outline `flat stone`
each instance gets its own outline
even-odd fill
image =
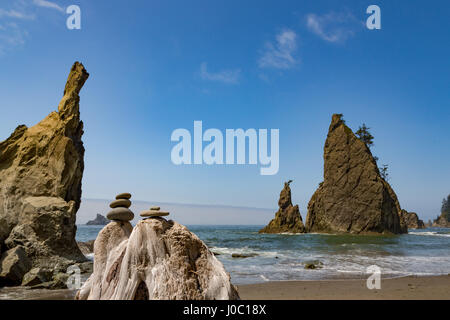
[[[165,212],[152,210],[144,210],[146,211],[142,211],[140,214],[141,217],[157,217],[168,216],[169,214],[169,212]]]
[[[232,258],[248,258],[257,256],[257,254],[252,253],[246,254],[232,253]]]
[[[160,207],[158,206],[154,206],[149,209],[152,210],[159,211],[160,209]]]
[[[121,193],[116,196],[116,200],[123,199],[129,200],[132,196],[130,193]]]
[[[110,207],[113,208],[121,207],[128,208],[131,206],[131,201],[127,199],[117,199],[119,200],[115,200],[110,203]]]
[[[132,220],[134,217],[134,213],[130,210],[126,208],[120,207],[119,207],[111,210],[106,216],[109,220],[128,221]]]

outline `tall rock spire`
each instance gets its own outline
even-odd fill
[[[81,63],[76,62],[71,69],[65,88],[63,97],[56,112],[52,112],[44,119],[33,127],[19,126],[8,139],[0,143],[0,226],[0,246],[9,249],[19,246],[23,247],[28,257],[33,260],[33,265],[44,263],[63,265],[61,258],[68,260],[80,260],[84,259],[75,242],[75,216],[81,201],[81,184],[84,167],[84,149],[82,140],[83,124],[80,120],[79,105],[79,92],[89,75]]]
[[[381,176],[375,160],[366,144],[355,136],[351,129],[347,127],[341,115],[333,114],[324,148],[324,180],[314,194],[308,205],[308,213],[306,221],[306,227],[309,232],[338,232],[361,233],[406,233],[407,229],[401,213],[401,208],[395,193],[390,186]]]
[[[282,233],[286,232],[293,233],[305,233],[305,228],[303,224],[298,205],[293,206],[291,198],[291,193],[290,184],[292,181],[290,181],[284,183],[284,188],[282,189],[278,203],[280,209],[275,213],[275,218],[271,220],[269,224],[258,232],[263,233]]]

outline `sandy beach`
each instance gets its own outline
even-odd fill
[[[366,280],[336,280],[314,281],[276,281],[257,284],[243,285],[237,286],[242,300],[301,300],[305,299],[312,300],[409,300],[450,300],[450,275],[446,276],[416,277],[409,276],[400,278],[386,279],[381,280],[381,289],[377,290],[369,290],[366,286]]]
[[[413,277],[414,276],[382,280],[380,290],[371,290],[367,289],[365,280],[344,280],[302,281],[272,281],[258,284],[240,285],[237,286],[242,300],[450,300],[450,275],[445,276]],[[69,300],[73,299],[77,290],[32,290],[22,287],[15,287],[13,288],[4,288],[0,289],[0,300],[10,299],[23,300]]]

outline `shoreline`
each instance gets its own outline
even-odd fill
[[[307,280],[293,281],[271,281],[255,284],[237,285],[240,296],[242,300],[450,300],[450,273],[449,275],[427,276],[410,276],[381,279],[381,289],[377,289],[369,290],[366,285],[366,279]]]

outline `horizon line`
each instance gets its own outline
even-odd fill
[[[201,204],[189,203],[169,202],[157,201],[137,200],[133,200],[132,203],[150,203],[159,204],[180,205],[190,206],[209,207],[213,207],[234,208],[246,209],[265,210],[278,210],[275,208],[266,208],[256,207],[244,206],[240,206],[221,204]],[[81,201],[86,200],[111,201],[110,199],[94,198],[82,198]]]

